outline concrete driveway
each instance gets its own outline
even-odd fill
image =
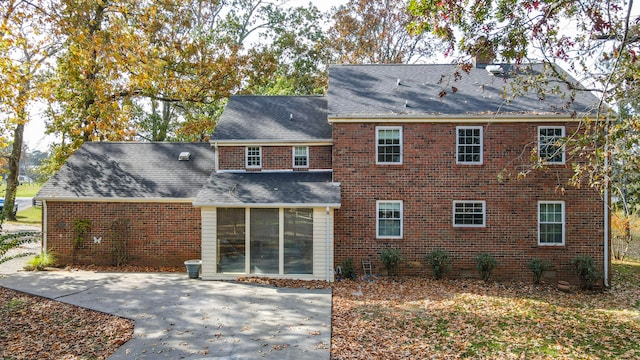
[[[189,280],[187,274],[155,273],[97,273],[85,271],[53,271],[49,272],[20,272],[0,277],[1,286],[124,317],[135,320],[134,338],[122,346],[110,359],[329,359],[331,308],[331,290],[315,290],[280,288],[228,282]]]

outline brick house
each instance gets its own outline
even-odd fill
[[[445,249],[453,255],[453,277],[477,276],[474,257],[483,251],[493,254],[500,263],[494,278],[531,280],[531,274],[526,266],[532,257],[550,259],[555,265],[552,278],[576,281],[570,262],[578,255],[592,255],[608,281],[609,265],[606,197],[591,189],[567,187],[573,161],[557,141],[578,129],[580,114],[591,112],[598,101],[590,92],[577,92],[571,102],[550,83],[545,94],[528,93],[506,100],[502,90],[518,79],[518,73],[508,65],[479,65],[466,73],[453,65],[331,65],[327,96],[231,96],[209,144],[97,143],[85,144],[37,195],[43,202],[45,245],[67,262],[113,263],[119,255],[129,263],[176,265],[189,258],[202,258],[202,279],[229,279],[244,275],[333,280],[333,268],[351,256],[357,265],[369,258],[378,272],[382,267],[378,255],[383,248],[398,248],[406,258],[399,271],[408,275],[430,275],[424,256],[434,249]],[[531,172],[521,181],[504,175],[528,169],[533,151],[544,161],[544,169]],[[82,219],[90,220],[92,228],[82,231]],[[527,71],[541,71],[535,65]]]

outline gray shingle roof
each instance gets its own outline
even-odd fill
[[[322,96],[250,96],[243,95],[231,97],[228,102],[212,136],[212,140],[280,140],[285,141],[324,140],[331,139],[332,135],[331,127],[327,120],[327,99]]]
[[[333,65],[329,67],[328,115],[331,116],[424,115],[507,114],[571,114],[574,110],[579,113],[590,111],[599,102],[594,95],[585,91],[579,91],[576,95],[575,101],[569,109],[564,108],[569,99],[546,91],[544,102],[533,91],[517,97],[510,102],[505,102],[503,96],[505,85],[507,89],[517,76],[513,74],[514,67],[501,64],[504,74],[494,74],[482,68],[473,68],[468,74],[453,65]],[[542,64],[534,64],[530,70],[538,73],[543,70]],[[560,85],[561,89],[566,89],[566,85],[551,81],[548,88]]]
[[[36,197],[40,199],[74,199],[119,198],[138,199],[179,198],[194,199],[214,169],[214,159],[213,150],[209,143],[191,143],[91,142],[85,144],[71,156],[62,168],[45,184]],[[191,154],[189,161],[178,161],[178,157],[181,152],[187,152]]]
[[[330,172],[252,172],[247,173],[213,173],[194,201],[194,206],[227,206],[268,205],[272,206],[285,205],[328,206],[340,206],[340,187],[331,182],[332,176]]]

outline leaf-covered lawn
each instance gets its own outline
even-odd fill
[[[133,321],[35,296],[28,295],[0,287],[0,359],[105,359],[133,336]]]
[[[537,286],[521,283],[486,283],[475,280],[442,280],[407,278],[393,280],[379,279],[371,283],[347,281],[335,284],[333,292],[332,346],[331,354],[334,359],[464,358],[527,359],[561,358],[572,359],[633,359],[640,357],[640,263],[615,263],[614,268],[614,282],[608,292],[596,294],[580,292],[568,293],[561,292],[550,286]]]

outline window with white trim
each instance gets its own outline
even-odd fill
[[[246,167],[249,168],[260,168],[261,166],[261,147],[259,146],[247,146],[246,149]]]
[[[486,201],[453,201],[453,227],[484,227],[486,224]]]
[[[402,236],[403,218],[402,220],[403,205],[402,201],[395,200],[376,201],[376,210],[377,214],[376,219],[376,225],[377,229],[376,234],[376,238],[401,238]]]
[[[293,146],[293,168],[305,168],[309,167],[309,146]]]
[[[538,127],[538,151],[539,157],[543,162],[551,164],[564,164],[565,160],[565,149],[563,143],[565,135],[565,128],[562,126],[558,127]]]
[[[538,204],[538,245],[565,245],[565,217],[564,202],[560,201],[540,201]]]
[[[474,164],[479,165],[483,163],[483,134],[481,126],[459,126],[455,128],[457,134],[456,139],[457,157],[456,162],[459,164]]]
[[[392,127],[380,126],[376,128],[376,164],[402,164],[402,127],[396,126]]]

